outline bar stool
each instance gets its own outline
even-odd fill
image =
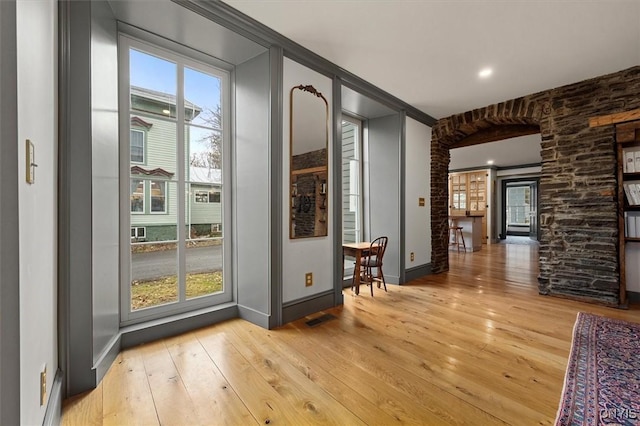
[[[449,224],[449,246],[456,246],[458,253],[460,250],[460,243],[462,244],[463,250],[466,253],[466,245],[464,239],[463,232],[462,234],[463,227],[458,225],[456,221],[452,219]],[[453,231],[453,239],[451,234]]]

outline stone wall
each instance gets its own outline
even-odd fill
[[[327,148],[317,150],[308,152],[292,156],[292,170],[297,170],[306,169],[310,168],[327,166]]]
[[[448,186],[446,177],[449,160],[449,147],[486,127],[523,123],[540,125],[542,170],[540,185],[541,228],[539,290],[541,294],[552,294],[617,306],[619,302],[619,271],[617,247],[616,163],[614,130],[612,126],[590,128],[587,120],[591,117],[621,112],[640,108],[640,67],[633,67],[616,73],[557,88],[439,120],[432,131],[432,192],[434,196],[432,207],[432,266],[435,273],[448,270],[448,255],[446,239]]]

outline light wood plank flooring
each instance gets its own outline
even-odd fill
[[[327,311],[337,317],[311,328],[304,322],[320,313],[270,332],[241,320],[234,320],[121,352],[101,384],[92,392],[64,401],[63,425],[236,425],[263,424],[276,425],[332,424],[341,425],[444,424],[502,424],[517,425],[552,424],[559,402],[576,314],[581,310],[640,323],[640,306],[624,311],[537,294],[537,250],[536,246],[496,244],[475,253],[450,253],[451,272],[422,278],[402,287],[390,285],[388,293],[376,288],[373,299],[364,285],[358,297],[346,288],[344,306]]]

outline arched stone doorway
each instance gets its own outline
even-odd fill
[[[541,133],[541,122],[548,108],[543,96],[530,96],[509,101],[439,120],[432,130],[431,156],[432,214],[432,270],[436,273],[448,270],[448,173],[450,158],[450,149],[468,146],[526,135]]]
[[[449,149],[456,144],[477,141],[491,133],[507,132],[519,126],[539,126],[541,136],[540,221],[540,270],[538,280],[540,293],[599,303],[610,306],[624,306],[626,290],[620,283],[620,267],[617,247],[618,239],[617,172],[614,126],[590,127],[588,118],[640,109],[640,65],[625,70],[478,109],[439,120],[432,130],[431,153],[431,183],[432,271],[436,273],[448,270],[447,221]]]

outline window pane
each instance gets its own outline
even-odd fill
[[[186,121],[190,121],[194,124],[220,130],[222,126],[221,98],[220,94],[221,84],[221,78],[186,67],[184,68],[185,116]]]
[[[507,225],[521,225],[525,226],[529,224],[530,218],[530,189],[528,186],[524,187],[513,187],[507,188]]]
[[[208,191],[204,190],[195,190],[194,192],[195,196],[194,201],[197,203],[208,203],[209,201],[209,195]]]
[[[177,243],[151,244],[138,244],[131,244],[131,311],[178,301],[177,258]]]
[[[167,182],[163,181],[151,181],[150,184],[151,208],[151,212],[156,213],[167,213],[166,194],[166,188]]]
[[[145,188],[145,184],[144,180],[136,179],[131,179],[130,188],[131,193],[130,197],[131,205],[131,213],[144,213]]]
[[[222,239],[210,239],[187,242],[185,251],[186,255],[186,297],[188,299],[221,292],[223,291],[222,257]]]
[[[185,132],[185,140],[187,141],[189,165],[200,169],[200,176],[206,176],[207,181],[214,179],[221,184],[221,179],[220,170],[222,166],[222,135],[220,131],[199,128],[194,126],[187,126]]]
[[[176,117],[177,68],[175,63],[134,49],[130,49],[130,97],[132,111],[139,111],[165,117]]]
[[[206,202],[197,202],[197,197],[189,197],[191,201],[187,206],[187,216],[188,240],[185,245],[186,261],[186,299],[217,293],[223,291],[222,270],[222,205],[220,195],[221,189],[219,185],[207,184],[203,176],[196,174],[192,174],[190,179],[199,179],[200,181],[187,184],[187,190],[194,194],[202,195]]]
[[[208,194],[210,204],[211,203],[220,203],[221,201],[221,194],[220,192],[215,190],[211,190]]]
[[[222,215],[222,204],[220,195],[221,189],[219,185],[206,184],[203,182],[192,182],[190,185],[191,191],[194,195],[187,206],[187,225],[189,232],[188,238],[192,239],[213,238],[221,237]]]
[[[144,132],[137,130],[130,130],[130,140],[131,162],[144,163]]]

